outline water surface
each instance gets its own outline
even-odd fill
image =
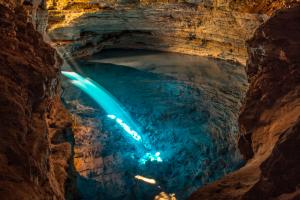
[[[75,166],[79,174],[77,183],[82,199],[144,199],[154,199],[154,196],[163,191],[167,193],[175,193],[178,199],[184,199],[202,185],[218,179],[241,165],[241,158],[236,148],[237,134],[237,118],[241,100],[247,87],[245,73],[243,67],[232,63],[206,58],[181,54],[136,50],[105,50],[99,54],[76,61],[78,65],[72,67],[77,73],[96,82],[114,96],[138,126],[138,131],[143,139],[143,144],[125,135],[123,129],[113,120],[107,117],[107,113],[92,99],[85,93],[70,83],[67,79],[63,78],[63,99],[67,107],[75,116],[77,124],[75,139]],[[163,162],[152,161],[139,162],[143,154],[148,152],[152,153],[159,152]],[[135,178],[136,174],[156,180],[156,184],[149,184]]]

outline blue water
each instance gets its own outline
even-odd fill
[[[160,156],[160,152],[151,153],[146,151],[153,151],[151,147],[147,141],[142,139],[141,135],[136,131],[141,130],[134,122],[131,118],[128,112],[123,109],[121,104],[116,100],[112,94],[111,94],[100,85],[94,81],[88,78],[86,78],[77,73],[73,71],[62,71],[62,73],[65,77],[69,78],[69,82],[75,86],[77,86],[80,90],[84,92],[96,102],[99,106],[101,108],[107,113],[107,117],[112,120],[119,124],[122,129],[133,139],[138,143],[139,147],[139,152],[143,152],[144,156],[140,158],[139,163],[144,164],[148,161],[154,162],[163,162]]]
[[[100,54],[77,61],[78,66],[73,66],[73,70],[80,76],[79,80],[85,85],[73,82],[77,75],[72,74],[63,79],[63,100],[68,108],[83,126],[75,137],[75,148],[84,149],[75,155],[76,159],[91,167],[77,167],[78,175],[77,183],[82,199],[152,199],[162,191],[176,194],[177,199],[184,199],[202,185],[217,179],[241,165],[241,159],[236,148],[237,126],[236,120],[241,100],[247,87],[244,69],[240,66],[230,63],[187,55],[135,50],[106,50]],[[151,185],[135,179],[135,175],[139,175],[156,180],[157,184]]]

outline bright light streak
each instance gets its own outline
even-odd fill
[[[111,119],[115,119],[117,117],[114,115],[107,115],[107,117]]]
[[[107,117],[111,119],[116,121],[125,131],[137,141],[140,141],[141,140],[141,136],[135,131],[130,128],[127,124],[123,122],[123,120],[118,118],[114,115],[107,115]]]
[[[133,139],[137,141],[142,142],[142,138],[141,137],[136,130],[138,130],[138,126],[134,123],[129,114],[123,109],[118,101],[107,91],[101,86],[96,83],[92,80],[87,78],[82,77],[82,76],[75,72],[62,71],[62,74],[71,80],[71,83],[79,88],[92,98],[99,106],[103,108],[108,115],[106,116],[109,118],[116,121],[116,123],[120,125],[124,131],[126,131]],[[160,152],[156,152],[155,154],[150,153],[146,153],[138,162],[144,164],[148,161],[152,161],[161,162],[163,161],[160,156]]]
[[[110,115],[111,118],[114,114],[114,116],[118,116],[122,121],[134,130],[138,130],[138,127],[131,118],[129,114],[125,111],[117,100],[107,91],[101,86],[92,80],[87,78],[82,77],[82,76],[75,72],[62,71],[63,75],[70,79],[72,84],[79,88],[91,97],[98,105],[104,109],[106,113]]]
[[[146,153],[139,161],[139,163],[144,164],[148,161],[154,162],[153,161],[159,162],[163,162],[162,158],[160,156],[160,152],[156,152],[155,154],[150,153]]]
[[[139,141],[141,140],[141,136],[134,130],[130,127],[138,128],[135,124],[131,119],[128,113],[123,110],[121,106],[113,96],[101,86],[89,79],[85,78],[74,72],[72,72],[62,71],[62,74],[68,78],[71,79],[71,83],[78,87],[85,92],[98,103],[98,105],[102,107],[109,115],[106,116],[113,120],[116,119],[116,122],[130,135],[136,140]],[[116,116],[117,115],[121,118],[117,118]]]
[[[136,174],[135,179],[140,180],[147,183],[152,184],[156,184],[156,180],[154,179],[147,178],[139,175],[137,175]]]

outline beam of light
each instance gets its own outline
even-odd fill
[[[142,164],[144,164],[148,161],[154,162],[153,161],[159,162],[163,162],[162,158],[160,156],[160,152],[156,152],[155,154],[150,153],[146,153],[143,157],[139,159],[139,163]]]
[[[135,179],[140,180],[147,183],[155,185],[153,184],[156,184],[156,181],[157,180],[148,178],[138,175],[137,176],[136,174]]]
[[[137,141],[140,141],[141,140],[141,136],[135,131],[130,128],[127,124],[123,122],[123,120],[118,118],[114,115],[107,115],[107,117],[111,119],[116,121],[125,131]]]
[[[137,137],[135,138],[140,138],[140,137],[135,130],[138,130],[138,126],[134,123],[129,114],[123,109],[118,101],[107,91],[101,86],[93,81],[92,79],[82,77],[82,76],[75,72],[62,71],[62,74],[71,80],[71,83],[79,88],[87,94],[101,107],[102,107],[109,116],[118,116],[118,122],[126,132],[130,131],[129,132],[131,135]]]
[[[107,115],[107,117],[111,119],[115,119],[117,117],[114,115]]]
[[[82,77],[82,76],[75,72],[62,71],[62,74],[68,78],[69,78],[71,83],[79,88],[92,98],[99,106],[103,108],[108,115],[106,116],[110,119],[113,120],[122,127],[122,129],[126,132],[135,140],[142,143],[145,149],[152,149],[147,147],[146,148],[145,140],[142,140],[142,137],[137,133],[138,128],[129,115],[121,106],[119,102],[107,91],[103,87],[96,83],[91,79]],[[146,153],[143,157],[139,159],[139,164],[144,164],[148,161],[162,162],[163,161],[160,156],[160,152],[156,152],[155,154],[150,153]]]

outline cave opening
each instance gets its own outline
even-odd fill
[[[64,67],[62,86],[63,90],[62,99],[76,122],[74,128],[75,143],[74,150],[74,165],[78,174],[76,183],[81,199],[153,199],[158,194],[163,192],[178,199],[185,199],[199,187],[213,181],[238,168],[242,165],[243,161],[237,148],[238,130],[237,119],[242,99],[247,88],[247,82],[244,69],[241,65],[221,60],[189,55],[146,50],[110,49],[94,55],[75,60],[76,65]]]

